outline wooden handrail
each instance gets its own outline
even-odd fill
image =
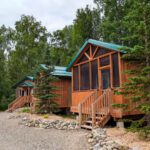
[[[79,124],[81,127],[81,124],[85,121],[90,117],[91,117],[92,110],[91,106],[92,104],[95,100],[96,98],[97,100],[98,94],[97,90],[96,90],[94,91],[84,99],[82,99],[84,100],[80,102],[78,106],[79,114]]]
[[[29,96],[23,96],[18,98],[9,105],[8,110],[11,111],[15,110],[16,109],[21,107],[27,103],[31,103],[32,99],[31,95],[27,95]]]
[[[111,89],[106,89],[101,96],[98,97],[92,104],[92,126],[95,126],[96,122],[96,115],[101,115],[101,117],[108,116],[110,113],[111,106],[109,105],[111,105],[112,93]]]

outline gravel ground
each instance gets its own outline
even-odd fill
[[[7,118],[11,115],[9,113],[5,112],[1,112],[0,115],[0,150],[87,150],[89,146],[87,142],[86,136],[88,132],[83,130],[74,130],[68,131],[52,129],[47,129],[31,128],[19,125],[18,124],[19,119],[9,119]]]

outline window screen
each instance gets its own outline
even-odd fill
[[[92,74],[91,72],[92,76],[92,89],[97,89],[98,87],[98,65],[97,60],[93,61],[91,63],[91,68]]]
[[[103,49],[99,47],[94,57],[97,57],[103,54],[108,53],[108,50],[104,49]]]
[[[75,91],[79,90],[79,75],[78,66],[77,66],[73,68],[73,88]]]
[[[89,59],[83,54],[77,63],[84,62],[85,61]]]
[[[110,87],[110,70],[109,69],[105,69],[101,71],[102,79],[102,89],[106,89]]]
[[[82,64],[80,67],[80,72],[81,70],[80,76],[81,74],[81,78],[80,85],[81,83],[80,88],[82,90],[86,90],[90,89],[90,81],[89,68],[89,63],[85,63],[87,64]]]
[[[113,86],[115,87],[119,87],[120,85],[119,72],[118,58],[118,53],[116,53],[112,55],[112,61],[113,75]]]
[[[103,66],[109,65],[110,64],[110,60],[108,55],[107,57],[104,57],[100,59],[100,64],[101,68]]]

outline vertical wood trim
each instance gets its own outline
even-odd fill
[[[101,70],[99,68],[99,64],[100,60],[98,58],[98,69],[97,67],[98,71],[98,85],[100,91],[101,88]]]
[[[80,92],[80,88],[81,84],[80,85],[81,81],[81,74],[80,69],[80,65],[78,65],[78,75],[79,81],[78,82],[79,90]]]
[[[73,66],[71,69],[72,73],[71,84],[72,82],[72,87],[71,91],[73,92],[74,90],[74,77]]]
[[[111,89],[113,86],[113,74],[112,61],[112,55],[110,53],[109,57],[110,61],[110,77]]]
[[[119,51],[118,56],[118,61],[119,65],[118,63],[119,67],[119,77],[120,83],[120,87],[122,87],[122,73],[121,60],[121,55]]]
[[[90,44],[90,58],[92,58],[92,46]]]
[[[93,54],[93,59],[99,47],[97,46],[95,49],[94,53]]]
[[[89,63],[89,72],[90,84],[90,89],[92,89],[92,71],[91,73],[92,69],[91,67],[92,67],[91,62],[89,62]]]

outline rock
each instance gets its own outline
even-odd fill
[[[87,135],[87,138],[92,138],[93,136],[93,134],[91,133]]]
[[[93,150],[99,150],[101,148],[99,143],[97,143],[97,144],[93,146]]]
[[[88,141],[88,143],[90,143],[94,142],[94,139],[93,138],[89,138]]]

